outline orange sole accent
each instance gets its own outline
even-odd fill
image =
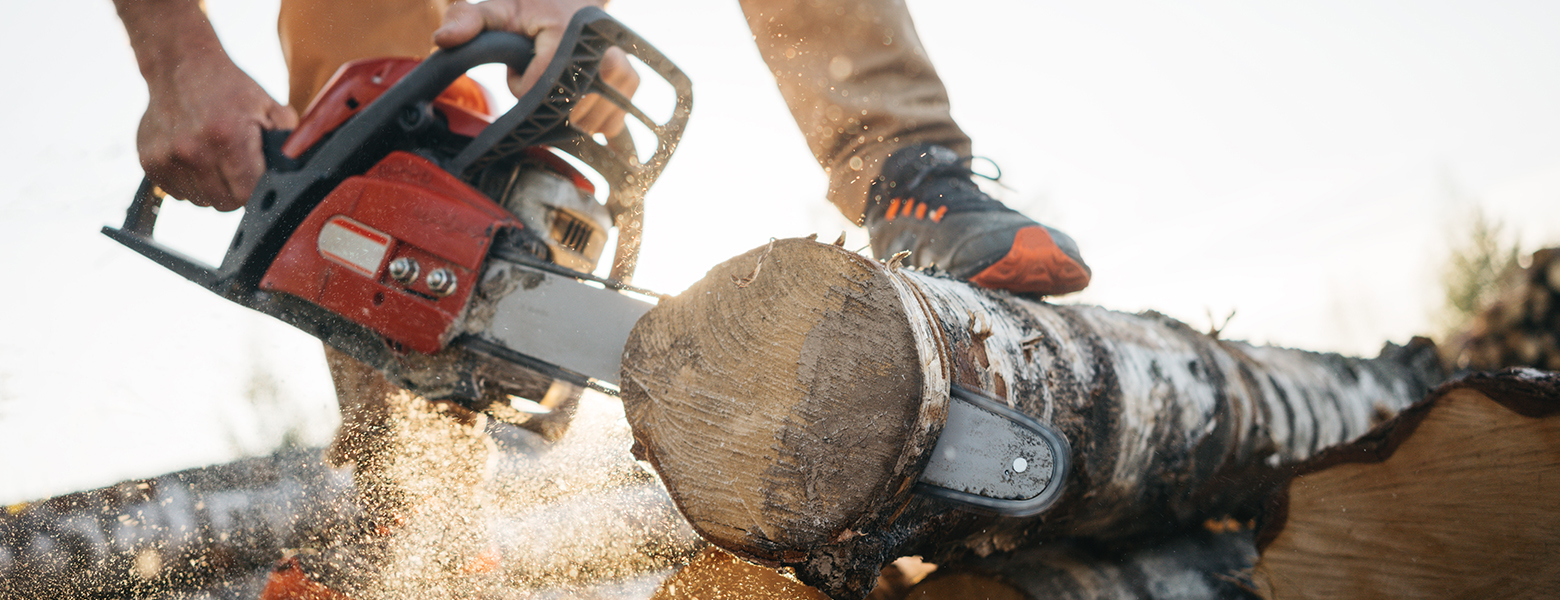
[[[309,578],[304,572],[296,558],[289,558],[278,564],[268,576],[267,584],[260,594],[259,600],[352,600],[351,598]]]
[[[1090,275],[1083,267],[1065,254],[1055,243],[1047,231],[1041,225],[1022,228],[1016,233],[1013,245],[1008,254],[991,266],[970,278],[971,282],[985,288],[1046,295],[1058,295],[1082,290],[1089,284]]]

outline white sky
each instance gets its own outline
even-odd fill
[[[1229,2],[910,0],[921,35],[952,94],[956,117],[976,141],[976,151],[1003,166],[1009,203],[1074,235],[1096,274],[1091,290],[1065,299],[1132,311],[1155,309],[1205,329],[1209,313],[1238,312],[1225,337],[1361,354],[1431,329],[1440,260],[1460,214],[1477,201],[1517,228],[1528,250],[1560,240],[1560,3],[1345,0],[1280,3]],[[146,94],[109,0],[61,0],[15,6],[0,26],[3,131],[0,176],[13,191],[0,205],[0,256],[9,272],[0,325],[0,502],[21,501],[266,451],[276,442],[275,424],[302,417],[309,441],[322,444],[335,425],[334,400],[317,343],[301,333],[217,298],[97,234],[98,226],[118,223],[139,178],[133,139]],[[677,156],[649,198],[648,232],[638,283],[667,293],[683,289],[714,263],[775,238],[815,233],[830,239],[849,226],[822,200],[824,183],[752,45],[735,2],[727,0],[618,0],[613,12],[679,64],[695,82],[695,115]],[[286,79],[274,34],[275,0],[207,0],[214,22],[237,62],[281,98]],[[193,209],[170,213],[189,222],[183,239],[220,248],[229,233]],[[243,397],[254,373],[268,373],[279,385],[278,405],[259,416]],[[852,248],[866,245],[864,233],[851,231]]]

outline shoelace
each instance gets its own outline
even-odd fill
[[[1000,184],[1001,168],[989,158],[970,155],[958,156],[954,161],[924,165],[917,170],[902,189],[903,195],[892,199],[885,215],[885,220],[891,221],[898,216],[913,216],[918,220],[928,217],[929,205],[924,201],[917,203],[916,192],[929,176],[940,175],[969,178],[974,175]],[[973,163],[976,159],[984,160],[996,170],[996,175],[989,175],[973,170]],[[940,222],[949,209],[945,203],[930,211],[930,217],[933,222]]]

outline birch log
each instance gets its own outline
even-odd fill
[[[954,280],[886,266],[841,248],[799,239],[776,241],[721,264],[683,294],[663,302],[637,324],[624,353],[622,397],[639,456],[652,464],[691,527],[716,545],[757,562],[794,567],[799,579],[837,597],[862,597],[884,564],[901,555],[919,554],[935,562],[970,549],[982,554],[1061,536],[1118,539],[1160,534],[1229,513],[1243,519],[1274,486],[1279,469],[1358,436],[1423,395],[1439,376],[1429,343],[1389,348],[1379,360],[1366,360],[1216,340],[1159,314],[1122,314],[1090,306],[1059,306],[976,288]],[[911,492],[943,427],[951,384],[979,388],[1062,432],[1073,448],[1073,469],[1060,500],[1039,516],[1017,519],[978,515]]]

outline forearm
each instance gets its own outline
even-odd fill
[[[205,13],[202,0],[114,0],[115,7],[125,27],[140,70],[149,87],[155,88],[170,82],[176,68],[192,59],[227,57]]]
[[[114,0],[149,91],[148,107],[137,132],[137,150],[147,175],[171,195],[202,205],[230,211],[244,205],[265,168],[261,148],[260,131],[270,129],[286,129],[296,125],[296,116],[274,101],[257,83],[236,66],[224,51],[198,0]]]

